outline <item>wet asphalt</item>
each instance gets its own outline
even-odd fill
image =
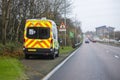
[[[91,43],[87,44],[83,43],[79,49],[67,62],[52,75],[48,80],[120,80],[120,49],[119,47],[115,47],[102,44],[96,43],[89,42]]]

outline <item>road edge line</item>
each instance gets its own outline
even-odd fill
[[[42,80],[48,80],[61,66],[62,68],[62,65],[66,62],[78,51],[80,47],[73,52],[64,60],[51,71],[44,77],[43,78]]]

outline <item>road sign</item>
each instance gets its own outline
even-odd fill
[[[59,29],[59,31],[60,31],[63,32],[61,31],[66,31],[66,29]]]
[[[69,34],[70,38],[74,38],[74,33],[70,31]]]
[[[66,31],[66,27],[64,23],[61,23],[60,28],[59,26],[59,31],[62,31],[60,32],[65,31]]]

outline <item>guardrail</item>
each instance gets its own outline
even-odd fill
[[[81,41],[81,43],[77,43],[72,45],[73,48],[79,47],[82,43]]]

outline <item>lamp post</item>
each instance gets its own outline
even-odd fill
[[[116,41],[116,39],[115,36],[116,38],[115,33],[115,29],[114,31],[114,44]]]

